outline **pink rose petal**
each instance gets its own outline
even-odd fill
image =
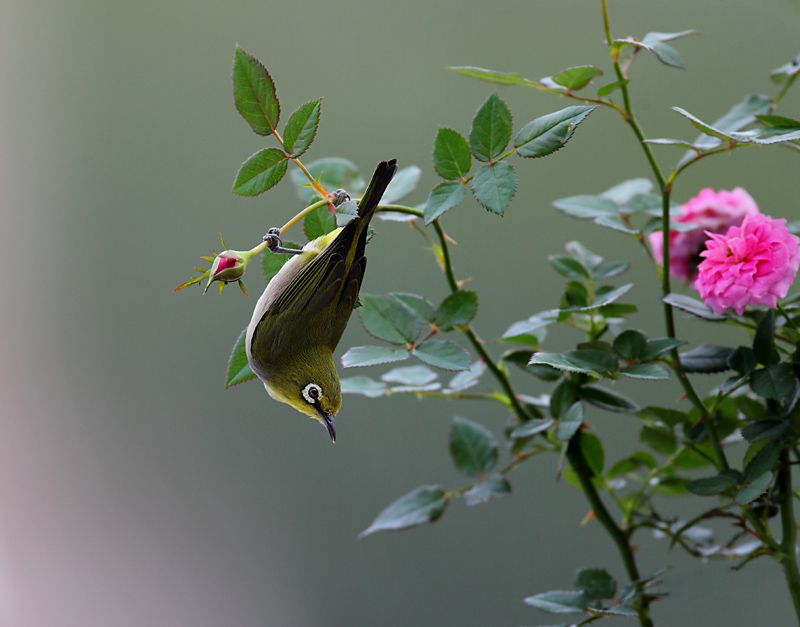
[[[740,316],[747,305],[765,305],[772,308],[776,307],[777,299],[785,297],[797,273],[800,262],[800,238],[789,233],[784,219],[774,219],[760,214],[745,217],[740,226],[731,226],[724,236],[709,232],[705,250],[699,254],[705,259],[698,266],[698,274],[694,286],[706,304],[718,315],[731,307]]]

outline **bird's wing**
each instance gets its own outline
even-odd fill
[[[341,314],[340,303],[343,293],[343,285],[349,301],[352,288],[348,279],[347,255],[352,245],[352,238],[356,235],[355,222],[350,222],[340,233],[333,242],[306,264],[271,303],[258,321],[249,342],[252,354],[268,356],[273,359],[283,350],[298,352],[305,346],[328,345],[333,350],[341,336],[352,308],[352,303],[345,316]],[[315,315],[327,308],[331,308],[329,313]],[[344,317],[343,323],[339,324],[338,317]],[[359,276],[363,274],[359,263]]]
[[[273,358],[283,350],[299,352],[304,346],[327,345],[333,350],[340,340],[358,296],[366,265],[364,250],[367,227],[384,192],[396,170],[395,159],[379,165],[359,205],[359,217],[346,224],[333,241],[302,268],[270,303],[257,323],[249,342],[252,354],[269,355]],[[326,308],[331,310],[320,316],[314,316]],[[283,316],[288,321],[281,325]]]

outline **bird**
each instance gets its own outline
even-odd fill
[[[357,216],[344,226],[309,242],[300,250],[282,248],[278,229],[271,229],[264,237],[271,252],[294,253],[267,285],[256,305],[246,332],[245,345],[248,362],[252,371],[263,383],[270,396],[317,420],[325,426],[332,442],[336,441],[335,417],[341,406],[341,391],[339,377],[333,361],[333,353],[343,334],[357,301],[366,266],[365,248],[369,224],[387,187],[397,170],[396,159],[378,165],[367,188],[358,204]]]

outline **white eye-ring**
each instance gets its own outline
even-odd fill
[[[309,383],[303,388],[302,393],[303,396],[306,401],[311,404],[315,404],[320,397],[322,390],[320,386],[314,383]]]

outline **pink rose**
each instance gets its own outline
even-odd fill
[[[744,218],[740,227],[731,227],[725,235],[707,233],[710,238],[706,242],[706,250],[699,254],[706,259],[700,263],[698,276],[694,286],[706,304],[716,313],[721,313],[731,306],[740,316],[747,305],[763,304],[775,309],[777,299],[785,297],[794,279],[800,265],[800,238],[789,233],[784,219],[774,219],[761,214]]]
[[[696,229],[685,232],[670,231],[669,236],[670,258],[670,275],[688,282],[697,275],[697,265],[701,262],[700,255],[708,238],[707,233],[724,233],[730,226],[739,226],[745,217],[758,214],[759,210],[754,200],[744,189],[738,187],[731,191],[722,190],[716,194],[711,188],[705,188],[696,196],[681,206],[681,215],[671,220],[680,223],[697,225]],[[650,244],[657,262],[661,264],[663,251],[661,231],[649,235]]]

